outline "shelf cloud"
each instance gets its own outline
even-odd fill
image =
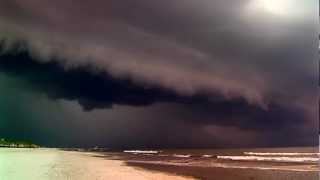
[[[152,1],[141,0],[133,1],[97,0],[89,1],[79,0],[76,4],[72,1],[0,0],[0,39],[2,53],[0,57],[0,73],[28,82],[33,87],[25,90],[46,95],[52,101],[68,101],[77,102],[82,108],[78,113],[93,113],[100,110],[111,111],[120,106],[128,106],[136,108],[152,108],[162,103],[167,106],[154,114],[173,113],[172,121],[194,123],[198,131],[208,126],[236,127],[242,131],[251,130],[269,137],[268,132],[273,129],[279,131],[288,130],[286,138],[292,138],[296,132],[308,140],[299,143],[314,143],[310,139],[317,126],[316,112],[317,78],[316,72],[317,62],[317,23],[315,13],[300,13],[295,17],[267,11],[258,11],[248,8],[253,2],[252,0],[230,1],[214,0],[187,1],[183,3],[177,0]],[[295,2],[296,6],[315,11],[309,3]]]

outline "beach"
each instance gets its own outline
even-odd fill
[[[64,151],[56,149],[22,149],[0,148],[0,180],[76,180],[106,180],[115,179],[124,180],[128,179],[133,180],[150,180],[148,179],[161,180],[169,179],[178,180],[182,180],[193,179],[191,178],[183,177],[157,171],[148,171],[141,168],[137,168],[126,166],[124,162],[120,160],[110,160],[99,157],[96,153],[84,152]]]
[[[112,151],[100,149],[52,149],[48,148],[30,149],[0,148],[0,180],[18,180],[22,179],[43,180],[107,180],[112,179],[119,180],[178,180],[191,179],[214,180],[317,180],[319,177],[318,153],[313,149],[299,149],[295,148],[287,149],[271,149],[275,152],[286,152],[284,153],[266,153],[243,152],[245,150],[176,150],[154,151]],[[216,156],[220,154],[228,155],[226,156]],[[264,152],[271,151],[269,149],[265,149]],[[255,160],[252,158],[260,157]],[[301,153],[292,153],[297,151]]]

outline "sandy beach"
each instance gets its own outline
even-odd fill
[[[191,178],[183,177],[157,171],[148,171],[141,168],[137,168],[126,166],[124,162],[120,160],[113,160],[102,158],[93,153],[83,152],[63,151],[56,149],[10,149],[4,148],[0,150],[0,180],[59,180],[102,180],[111,179],[128,180],[126,179],[135,180],[164,180],[169,179],[178,180],[193,179]]]
[[[118,180],[181,180],[190,179],[213,180],[311,180],[317,180],[319,167],[316,163],[262,162],[248,162],[224,160],[220,160],[215,157],[205,156],[205,157],[193,154],[192,156],[162,153],[156,154],[148,152],[152,154],[129,153],[118,151],[108,151],[94,152],[90,150],[78,149],[47,149],[43,148],[37,149],[26,149],[0,148],[0,180],[19,180],[24,179],[29,180],[107,180],[111,179]]]

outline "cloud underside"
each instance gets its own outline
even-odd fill
[[[89,2],[80,0],[75,4],[68,1],[57,0],[53,2],[32,0],[27,3],[21,0],[1,0],[0,5],[0,37],[2,54],[0,56],[0,72],[31,84],[23,90],[45,94],[52,100],[76,101],[87,114],[98,109],[112,109],[117,105],[148,108],[162,104],[167,104],[162,113],[173,113],[172,121],[183,121],[200,126],[213,126],[234,127],[244,130],[265,131],[278,130],[287,130],[290,138],[294,133],[306,135],[308,129],[315,130],[316,93],[315,85],[317,61],[314,60],[317,55],[317,25],[312,14],[298,14],[294,17],[275,14],[266,11],[247,8],[253,2],[249,0],[234,1],[206,0],[181,2],[177,0],[165,0],[161,2],[141,0],[126,2],[94,0]],[[305,7],[302,2],[298,7]]]
[[[264,129],[283,128],[291,123],[293,126],[304,123],[305,114],[302,109],[284,106],[275,103],[269,104],[267,108],[248,103],[245,98],[228,99],[220,94],[198,94],[191,96],[180,95],[175,91],[158,86],[150,86],[141,84],[137,84],[127,79],[115,79],[111,75],[104,73],[93,73],[89,68],[78,68],[70,70],[66,70],[63,66],[53,62],[45,63],[40,63],[32,59],[29,53],[25,51],[2,54],[0,64],[0,70],[8,75],[25,81],[31,84],[28,91],[34,91],[46,94],[49,98],[57,100],[63,100],[76,101],[86,110],[111,108],[115,105],[142,106],[149,106],[158,103],[166,103],[183,104],[180,108],[185,120],[202,124],[215,124],[227,126],[234,126],[246,129]]]

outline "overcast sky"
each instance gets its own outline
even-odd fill
[[[0,0],[0,37],[2,53],[0,59],[0,137],[30,139],[41,144],[51,146],[83,146],[134,147],[239,147],[316,145],[318,141],[318,101],[317,97],[318,41],[318,2],[314,0],[166,0],[159,1],[153,0],[76,0]]]

